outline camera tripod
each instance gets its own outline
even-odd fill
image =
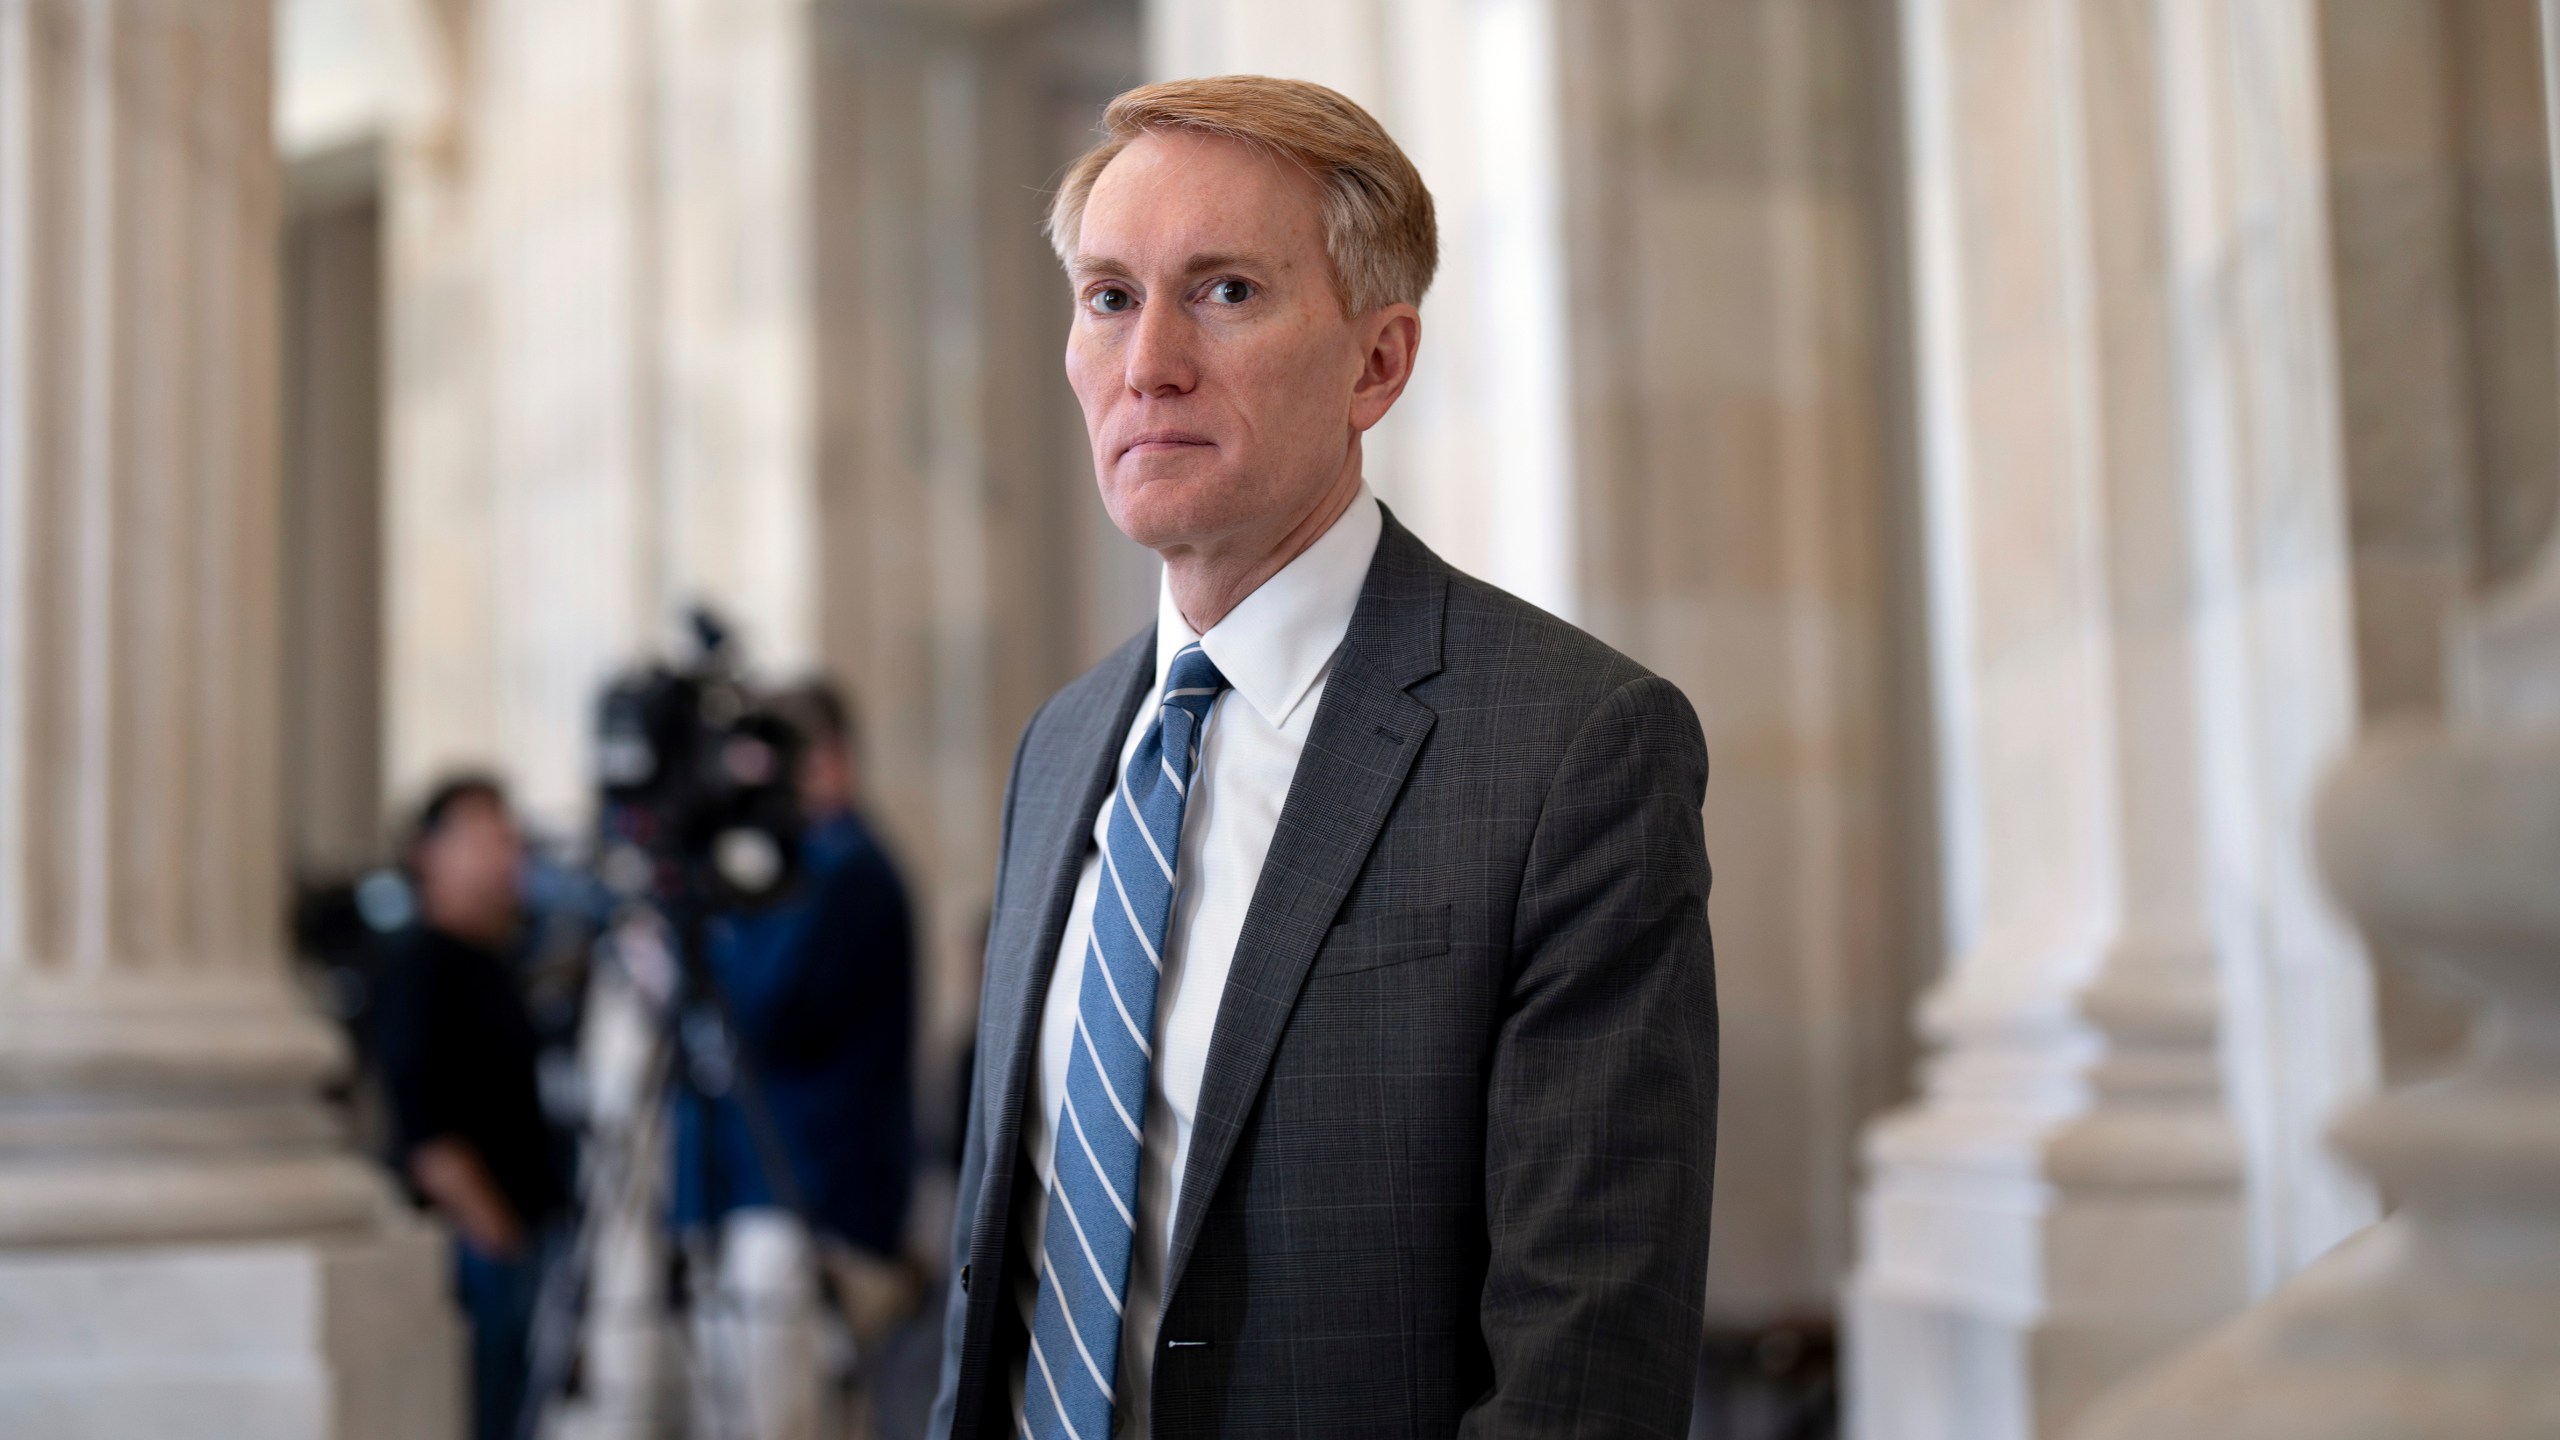
[[[860,1334],[853,1294],[864,1287],[850,1260],[822,1244],[769,1107],[757,1068],[741,1043],[729,1001],[708,959],[706,906],[671,901],[651,907],[669,935],[673,974],[655,1008],[631,1115],[617,1142],[596,1144],[582,1166],[579,1221],[571,1245],[543,1284],[534,1322],[530,1381],[516,1430],[517,1440],[538,1440],[545,1420],[580,1391],[599,1260],[609,1238],[658,1226],[659,1159],[676,1106],[692,1106],[697,1119],[705,1214],[700,1229],[680,1236],[660,1301],[662,1317],[686,1315],[706,1295],[717,1272],[716,1148],[721,1102],[730,1101],[742,1119],[766,1193],[809,1237],[810,1282],[821,1314],[832,1317],[848,1336]],[[749,1398],[723,1383],[708,1407],[717,1440],[750,1435]],[[832,1376],[840,1393],[851,1384],[849,1354]],[[651,988],[623,957],[622,969],[644,997]],[[721,1366],[695,1364],[696,1376],[717,1376]]]

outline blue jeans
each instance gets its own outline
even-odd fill
[[[470,1327],[473,1433],[475,1440],[516,1440],[529,1377],[531,1331],[550,1247],[538,1231],[518,1255],[508,1258],[486,1257],[458,1238],[454,1244],[457,1298]]]

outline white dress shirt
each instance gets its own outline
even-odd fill
[[[1166,583],[1160,582],[1154,692],[1160,694],[1174,655],[1196,639],[1232,687],[1211,710],[1184,815],[1173,912],[1163,951],[1135,1215],[1135,1236],[1115,1386],[1115,1434],[1146,1436],[1148,1394],[1172,1228],[1210,1043],[1236,946],[1332,664],[1358,602],[1382,530],[1381,509],[1366,485],[1328,532],[1239,603],[1204,635],[1194,635]],[[1058,1113],[1063,1101],[1109,813],[1107,800],[1098,812],[1042,1011],[1035,1099],[1024,1120],[1022,1145],[1038,1186],[1019,1227],[1033,1276],[1016,1295],[1026,1327],[1034,1310]],[[1123,771],[1159,709],[1141,702],[1118,755]],[[1020,1425],[1023,1369],[1016,1363],[1012,1399]]]

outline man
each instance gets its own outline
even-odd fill
[[[956,1436],[1685,1435],[1701,1322],[1716,1096],[1716,1036],[1701,815],[1707,761],[1696,717],[1675,688],[1556,619],[1451,569],[1385,513],[1363,484],[1361,442],[1411,376],[1436,245],[1430,198],[1409,162],[1364,111],[1320,86],[1232,76],[1143,87],[1110,105],[1103,141],[1068,172],[1049,223],[1075,295],[1065,368],[1085,414],[1102,499],[1119,528],[1164,558],[1157,624],[1050,701],[1023,734],[1007,796],[970,1132],[959,1191],[938,1432]]]
[[[719,1224],[719,1303],[710,1317],[707,1352],[737,1373],[718,1377],[719,1399],[757,1440],[805,1440],[820,1428],[821,1381],[814,1309],[818,1249],[850,1245],[864,1257],[839,1271],[856,1307],[885,1292],[914,1290],[902,1243],[913,1169],[913,938],[908,893],[894,864],[860,816],[851,709],[830,685],[812,681],[779,695],[774,703],[803,741],[797,783],[804,815],[803,878],[795,896],[770,910],[716,922],[710,956],[802,1204],[820,1233],[809,1235],[771,1185],[745,1116],[732,1100],[680,1102],[675,1176],[677,1222],[690,1230]]]
[[[439,784],[420,810],[406,854],[420,922],[397,940],[386,969],[377,1040],[392,1121],[395,1165],[411,1185],[456,1230],[457,1289],[471,1327],[474,1431],[479,1440],[513,1440],[524,1398],[530,1328],[541,1277],[545,1228],[566,1209],[567,1189],[553,1132],[541,1109],[536,1080],[538,1041],[506,954],[515,941],[520,919],[518,876],[524,850],[503,790],[495,780],[469,775]]]

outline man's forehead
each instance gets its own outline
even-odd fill
[[[1149,133],[1134,140],[1097,177],[1080,222],[1074,269],[1115,269],[1143,263],[1152,268],[1173,262],[1195,270],[1250,260],[1278,261],[1311,238],[1321,244],[1320,194],[1310,177],[1278,158],[1229,138],[1180,132]]]

